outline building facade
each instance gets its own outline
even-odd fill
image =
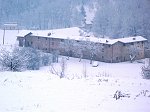
[[[141,59],[145,57],[144,54],[144,44],[147,40],[141,36],[124,38],[118,39],[104,39],[102,38],[96,39],[93,37],[82,37],[76,38],[78,37],[72,38],[68,38],[54,37],[51,35],[41,36],[43,35],[34,35],[34,34],[30,32],[23,36],[19,36],[18,34],[17,38],[19,42],[19,46],[30,47],[40,50],[41,50],[48,53],[52,53],[56,52],[60,55],[68,56],[73,57],[79,58],[90,59],[104,62],[113,63],[122,62],[131,60],[132,57],[137,60],[137,59]]]

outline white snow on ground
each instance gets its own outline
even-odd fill
[[[144,64],[135,62],[133,63],[126,62],[122,63],[111,64],[99,62],[99,67],[93,67],[89,64],[89,60],[83,60],[78,63],[79,59],[71,58],[67,60],[66,71],[66,77],[61,79],[56,75],[51,73],[49,66],[43,67],[39,70],[35,71],[13,72],[0,72],[0,111],[3,112],[150,112],[150,81],[141,78],[141,67]],[[129,94],[130,97],[123,97],[117,100],[113,97],[117,90],[120,90],[122,93]],[[59,71],[60,65],[59,63],[52,64],[57,72]],[[83,66],[86,62],[87,78],[84,77]],[[143,89],[144,91],[149,90],[144,97]]]
[[[0,72],[0,112],[150,112],[150,80],[142,79],[141,74],[141,67],[145,64],[136,62],[132,63],[128,62],[118,63],[107,63],[99,62],[99,67],[92,67],[89,60],[83,60],[79,63],[79,59],[74,58],[70,58],[70,60],[66,60],[66,65],[65,78],[60,79],[59,77],[51,73],[51,66],[43,67],[39,70],[35,71],[13,72]],[[9,45],[15,44],[15,40],[16,38],[17,32],[8,31],[6,41]],[[123,97],[117,100],[113,98],[115,93],[118,90],[125,94],[127,94],[131,97]],[[53,66],[58,73],[60,72],[60,63],[55,63],[54,62]],[[1,29],[0,34],[0,41],[2,45],[3,31]],[[60,56],[59,61],[60,62],[61,58]]]
[[[17,39],[16,35],[17,35],[19,31],[17,30],[5,30],[4,43],[6,45],[12,45],[17,44],[16,39]],[[0,30],[0,45],[4,44],[3,43],[3,40],[4,30]]]

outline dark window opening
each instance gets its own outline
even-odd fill
[[[54,45],[54,42],[52,42],[52,45]]]
[[[124,56],[124,61],[126,61],[126,58]]]
[[[61,42],[64,42],[64,39],[61,39]]]
[[[102,52],[104,52],[104,48],[102,48]]]
[[[133,41],[131,44],[132,45],[134,45]]]
[[[116,57],[116,61],[117,60],[120,58]]]
[[[27,46],[30,46],[30,44],[28,40],[27,42]]]

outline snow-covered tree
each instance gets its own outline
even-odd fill
[[[141,48],[134,45],[130,45],[129,51],[129,55],[131,63],[134,61],[139,53],[139,52],[141,49]]]
[[[124,1],[116,0],[102,0],[98,1],[99,6],[100,6],[96,14],[94,21],[93,27],[93,31],[98,35],[106,35],[110,37],[118,38],[127,36],[131,36],[140,35],[149,38],[149,34],[150,32],[149,27],[150,29],[150,22],[148,19],[150,16],[150,1],[148,0],[122,0]]]
[[[52,62],[52,55],[48,53],[45,53],[41,52],[40,57],[41,62],[42,66],[47,66],[51,64]]]
[[[75,41],[71,39],[68,37],[69,38],[65,39],[64,40],[62,43],[62,45],[65,50],[66,54],[64,55],[66,55],[68,60],[70,59],[68,58],[72,55],[71,52],[72,54],[72,49],[75,42]]]
[[[24,69],[25,65],[23,64],[25,64],[25,60],[22,56],[21,54],[20,56],[19,49],[15,49],[14,51],[9,51],[5,49],[1,49],[0,60],[1,65],[3,70],[12,71],[22,71],[20,70]]]
[[[150,79],[150,66],[148,67],[143,66],[142,69],[142,77],[145,79]]]
[[[27,66],[26,64],[27,69],[32,70],[38,70],[40,66],[40,59],[39,52],[33,48],[24,48],[22,49],[22,53],[26,58],[27,56]]]

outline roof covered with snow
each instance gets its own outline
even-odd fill
[[[144,41],[148,40],[141,36],[130,37],[115,39],[104,38],[100,38],[92,36],[87,36],[89,37],[85,36],[81,36],[80,37],[81,33],[84,35],[84,33],[80,28],[76,27],[72,27],[72,28],[59,29],[49,30],[34,30],[28,31],[30,30],[24,30],[20,32],[17,36],[20,37],[25,37],[27,34],[32,33],[31,36],[45,37],[50,38],[68,39],[76,40],[89,41],[101,43],[106,44],[110,44],[110,45],[114,44],[118,42],[127,43],[137,42]]]

